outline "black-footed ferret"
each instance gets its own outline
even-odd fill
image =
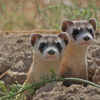
[[[87,49],[88,47],[94,40],[96,28],[96,20],[93,18],[89,20],[72,21],[70,21],[66,19],[62,21],[62,25],[61,27],[63,32],[67,32],[69,35],[69,43],[67,49],[65,49],[60,65],[59,73],[61,77],[72,77],[86,79],[86,80],[88,79],[87,64]]]
[[[61,59],[60,59],[63,52],[66,47],[67,47],[68,43],[69,40],[68,35],[63,32],[64,33],[58,34],[39,34],[33,33],[31,36],[31,45],[33,46],[34,54],[33,58],[33,62],[29,71],[28,74],[27,78],[24,84],[26,83],[39,82],[41,77],[44,76],[49,76],[47,77],[51,76],[50,68],[52,68],[55,72],[57,75],[58,71],[60,62]],[[26,94],[27,100],[30,100],[31,96],[27,95],[27,92]]]

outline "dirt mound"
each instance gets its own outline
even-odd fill
[[[35,96],[34,94],[33,100],[90,100],[90,98],[93,100],[100,100],[100,89],[90,86],[84,87],[81,85],[76,85],[74,84],[69,87],[65,87],[62,82],[58,82],[58,83],[55,82],[53,83],[50,84],[50,83],[36,91]]]
[[[11,34],[13,35],[0,35],[0,75],[1,73],[0,79],[4,81],[8,84],[15,83],[17,81],[22,84],[24,81],[26,76],[26,72],[28,71],[30,66],[31,66],[33,54],[32,53],[32,48],[29,41],[30,36],[29,34],[25,35],[21,34],[23,35],[20,34],[16,35]],[[16,73],[11,73],[11,71],[14,72]],[[23,76],[22,74],[23,72]],[[19,77],[21,78],[18,78]]]
[[[32,52],[32,48],[29,41],[30,39],[30,34],[0,34],[0,76],[0,80],[2,80],[6,83],[4,84],[13,84],[17,81],[22,84],[25,81],[27,72],[28,72],[30,66],[31,66],[33,54]],[[84,87],[81,85],[73,85],[69,87],[66,87],[62,85],[62,82],[58,82],[57,84],[56,82],[54,83],[49,84],[44,87],[43,87],[36,91],[36,93],[33,100],[67,100],[91,100],[88,98],[92,98],[92,100],[100,100],[100,89],[98,89],[94,87],[90,86]],[[94,78],[95,83],[100,83],[100,34],[97,33],[96,36],[96,42],[89,47],[88,53],[88,57],[89,80],[93,81],[91,80]]]

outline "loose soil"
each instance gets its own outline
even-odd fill
[[[15,34],[0,34],[0,80],[3,80],[7,86],[9,84],[13,84],[17,81],[22,84],[25,80],[26,79],[26,75],[31,65],[33,56],[32,49],[30,42],[30,35],[28,32],[27,34],[23,33],[19,33]],[[43,87],[37,90],[34,96],[33,100],[91,100],[89,99],[96,100],[100,100],[100,89],[92,86],[89,86],[85,87],[81,85],[76,85],[74,84],[69,87],[65,87],[62,82],[53,82],[55,83],[50,83]],[[91,80],[94,78],[95,83],[100,84],[100,34],[98,33],[96,33],[96,42],[91,45],[88,50],[88,53],[87,60],[88,58],[89,80],[93,81]]]

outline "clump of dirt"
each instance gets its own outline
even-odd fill
[[[13,83],[12,84],[16,82],[17,81],[22,84],[24,81],[26,77],[26,73],[28,72],[29,68],[31,65],[33,56],[32,52],[32,48],[30,44],[30,35],[28,34],[15,34],[17,35],[13,34],[10,35],[2,34],[0,36],[0,76],[1,74],[0,79],[4,81],[5,81],[5,83],[9,84]],[[11,71],[14,72],[16,73],[11,73]],[[21,78],[18,78],[19,77]]]
[[[32,49],[32,47],[30,43],[30,34],[23,34],[21,33],[17,34],[13,33],[15,34],[0,34],[0,80],[2,80],[6,83],[4,84],[13,84],[17,81],[22,84],[25,80],[26,79],[26,75],[31,65],[33,56]],[[67,100],[90,100],[91,97],[94,100],[100,100],[100,89],[90,86],[84,87],[81,85],[73,85],[69,87],[65,87],[62,83],[62,82],[52,83],[48,84],[44,87],[43,87],[36,91],[35,95],[33,100]],[[100,34],[98,33],[96,33],[96,42],[91,45],[88,50],[88,54],[87,58],[88,60],[88,64],[89,80],[93,81],[94,78],[95,83],[100,83]]]
[[[91,100],[89,99],[96,100],[100,100],[100,89],[96,88],[97,87],[89,86],[85,87],[81,85],[76,85],[74,84],[69,87],[64,86],[62,82],[56,82],[52,83],[50,85],[50,83],[43,87],[42,86],[39,90],[38,89],[34,95],[32,100]]]

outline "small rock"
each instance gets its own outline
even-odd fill
[[[24,41],[20,39],[15,42],[19,44],[20,44]]]
[[[79,99],[80,97],[80,100],[85,100],[85,96],[84,95],[80,95]]]

